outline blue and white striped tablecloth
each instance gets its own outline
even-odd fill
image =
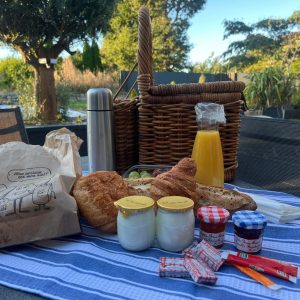
[[[123,250],[115,236],[101,234],[83,221],[81,235],[72,236],[50,240],[46,240],[0,250],[0,284],[17,289],[34,293],[54,299],[134,299],[145,300],[168,299],[172,300],[181,299],[216,299],[227,300],[240,299],[260,299],[264,300],[273,299],[300,300],[300,278],[296,284],[271,277],[274,281],[284,286],[280,291],[272,291],[256,282],[229,265],[225,265],[217,272],[218,280],[216,286],[200,285],[194,284],[191,280],[162,278],[158,277],[159,257],[164,256],[181,256],[176,254],[156,248],[141,252],[130,252]],[[300,220],[289,224],[279,225],[269,223],[265,232],[261,255],[286,261],[300,266]],[[300,207],[300,199],[286,194],[267,191],[251,190],[251,193],[255,193],[286,203]],[[233,249],[233,227],[230,221],[226,230],[226,241],[224,249]],[[199,238],[199,230],[195,229],[195,237]]]

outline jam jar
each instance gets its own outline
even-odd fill
[[[243,252],[256,254],[261,251],[263,238],[264,229],[267,223],[266,217],[262,214],[258,212],[245,210],[246,211],[240,211],[236,212],[232,215],[232,219],[234,226],[234,238],[235,246],[238,250]]]
[[[187,247],[193,242],[194,238],[194,233],[195,219],[193,210],[194,202],[190,199],[185,197],[175,196],[171,196],[167,197],[163,197],[157,201],[158,208],[156,222],[156,229],[157,239],[159,244],[162,249],[169,251],[176,252],[181,251]]]
[[[122,247],[128,250],[135,251],[141,251],[151,247],[155,239],[155,221],[154,204],[154,200],[148,197],[142,196],[129,196],[121,199],[115,202],[115,206],[119,209],[117,220],[117,228],[118,238],[120,243]]]
[[[200,232],[200,238],[206,241],[211,245],[217,248],[221,248],[223,246],[224,242],[226,223],[230,215],[230,213],[225,209],[221,207],[215,206],[202,206],[197,211],[197,216],[199,220]]]

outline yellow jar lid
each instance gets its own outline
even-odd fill
[[[117,208],[124,214],[131,214],[139,212],[147,209],[153,207],[154,203],[154,201],[152,198],[144,196],[128,196],[123,198],[122,198],[114,203]]]
[[[194,207],[194,201],[189,198],[185,197],[177,196],[167,196],[169,197],[164,197],[158,200],[157,203],[158,207],[165,210],[174,212],[178,212],[185,211]]]

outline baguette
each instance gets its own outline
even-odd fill
[[[224,208],[228,210],[231,214],[237,211],[242,210],[256,210],[257,208],[256,202],[249,196],[245,194],[233,190],[229,190],[217,187],[210,187],[202,185],[197,183],[196,191],[197,195],[197,199],[195,202],[195,210],[202,206],[211,205],[219,206]]]

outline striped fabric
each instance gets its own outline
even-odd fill
[[[216,285],[195,284],[191,279],[177,278],[159,278],[159,257],[182,257],[182,255],[169,252],[154,247],[149,250],[140,252],[131,252],[123,250],[118,242],[117,236],[105,235],[98,232],[83,221],[82,226],[83,234],[51,240],[47,240],[8,248],[0,250],[0,283],[20,290],[32,292],[54,299],[134,299],[145,300],[168,299],[172,300],[181,299],[220,299],[224,300],[241,299],[245,300],[256,299],[266,300],[279,299],[300,300],[300,278],[296,284],[272,277],[273,281],[284,286],[280,291],[273,291],[259,284],[230,265],[223,265],[216,274],[218,278]],[[280,225],[268,223],[264,235],[263,248],[261,255],[271,258],[283,260],[300,266],[300,220],[288,224]],[[241,189],[241,191],[247,191],[300,207],[300,199],[286,194],[267,191]],[[234,250],[234,237],[232,221],[229,221],[227,225],[224,249]],[[199,239],[199,229],[195,228],[195,237]]]

